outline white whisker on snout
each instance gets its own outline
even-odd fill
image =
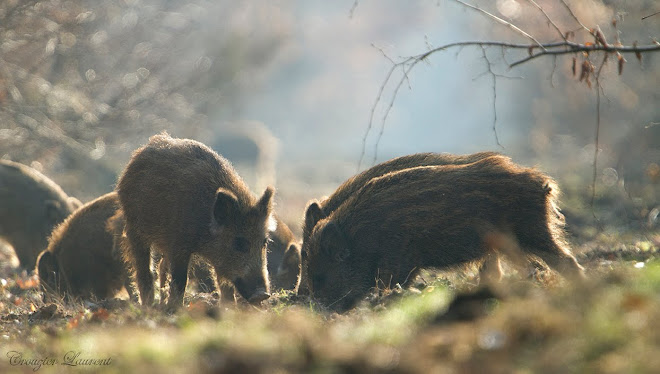
[[[339,298],[333,302],[329,304],[328,303],[328,308],[332,307],[332,306],[346,297],[354,290],[350,289],[349,291]]]

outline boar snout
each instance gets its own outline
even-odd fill
[[[249,303],[254,304],[258,304],[267,299],[271,296],[270,295],[264,288],[260,288],[256,290],[256,291],[248,300]]]
[[[263,301],[269,298],[270,296],[268,284],[263,278],[249,279],[242,278],[238,278],[233,282],[238,293],[250,303],[253,304],[258,304]]]

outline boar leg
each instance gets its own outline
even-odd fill
[[[196,259],[191,266],[190,272],[191,278],[193,277],[197,280],[198,286],[198,291],[206,293],[211,293],[217,290],[215,279],[216,279],[214,271],[207,263],[206,261],[200,259]]]
[[[133,260],[136,274],[136,280],[143,306],[151,306],[154,301],[153,276],[150,269],[151,259],[150,250],[150,246],[146,243],[127,226],[126,231],[130,256]]]
[[[125,289],[129,295],[130,300],[135,303],[139,303],[139,296],[135,288],[130,270],[132,266],[128,263],[122,261],[121,277],[123,285]]]
[[[234,286],[226,280],[221,280],[220,274],[222,274],[221,270],[217,267],[215,267],[216,278],[217,288],[220,292],[221,299],[225,302],[235,303],[237,300],[236,295],[237,293]]]
[[[124,280],[124,287],[129,295],[130,300],[135,303],[139,303],[139,296],[135,288],[130,276],[127,275]]]
[[[167,305],[169,309],[180,307],[182,304],[188,277],[188,269],[191,256],[189,250],[182,250],[169,260],[170,264],[171,278],[170,284],[169,297]]]
[[[159,284],[160,304],[164,304],[167,297],[167,289],[169,285],[168,279],[168,275],[170,271],[169,266],[169,262],[164,255],[162,256],[159,263],[158,268]]]

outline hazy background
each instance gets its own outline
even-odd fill
[[[33,165],[58,182],[70,194],[87,201],[111,190],[131,151],[164,129],[176,136],[199,139],[230,159],[257,194],[269,183],[277,186],[278,211],[296,232],[307,200],[332,193],[336,186],[356,172],[372,107],[392,63],[382,53],[395,60],[447,43],[472,40],[528,41],[476,12],[450,1],[360,1],[354,8],[354,1],[172,1],[152,0],[94,1],[11,1],[0,3],[0,157]],[[594,147],[595,91],[570,74],[571,56],[558,57],[553,75],[553,58],[541,58],[509,71],[504,64],[526,55],[487,49],[495,73],[524,79],[497,78],[498,147],[493,133],[492,80],[479,47],[441,51],[414,69],[394,102],[380,139],[376,163],[395,156],[424,151],[463,153],[496,149],[527,165],[538,165],[558,179],[564,190],[569,223],[580,224],[580,216],[592,216],[588,203]],[[613,57],[604,70],[597,216],[624,225],[656,229],[660,174],[660,150],[658,82],[660,78],[657,56],[649,54],[640,62],[631,54],[620,77]],[[576,14],[589,28],[599,24],[612,43],[615,33],[610,20],[617,19],[622,43],[650,44],[660,29],[660,15],[641,21],[641,17],[657,11],[657,1],[570,1]],[[512,21],[544,42],[560,39],[539,13],[524,0],[474,1],[498,16]],[[398,72],[385,90],[367,139],[362,169],[373,164],[382,118],[400,76]],[[577,25],[555,1],[537,1],[565,30],[575,30]],[[576,41],[589,40],[578,31]]]

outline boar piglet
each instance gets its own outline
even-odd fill
[[[268,269],[270,277],[272,290],[297,290],[300,280],[301,257],[300,250],[300,246],[290,228],[281,219],[277,218],[277,226],[274,230],[269,232],[269,240],[267,245],[268,251]]]
[[[128,283],[128,274],[119,249],[114,246],[114,234],[106,229],[108,219],[114,215],[119,206],[118,195],[113,192],[102,196],[82,206],[53,231],[48,247],[39,256],[37,263],[37,270],[44,292],[44,300],[49,301],[55,296],[61,296],[68,299],[96,297],[100,299],[111,298]]]
[[[168,307],[175,308],[181,305],[187,282],[187,274],[191,256],[195,254],[213,266],[217,277],[231,282],[246,300],[257,303],[269,297],[269,283],[266,264],[266,248],[268,225],[275,220],[271,216],[273,189],[269,186],[258,200],[253,195],[228,161],[203,144],[194,140],[173,138],[166,134],[152,136],[146,145],[135,151],[118,182],[117,190],[125,220],[126,245],[124,250],[134,267],[142,305],[151,305],[154,299],[153,276],[150,270],[151,249],[160,252],[167,262],[170,281]]]
[[[308,241],[314,227],[320,220],[327,217],[367,183],[374,178],[382,176],[388,173],[420,166],[449,165],[462,165],[471,163],[499,154],[495,152],[482,152],[466,155],[455,155],[444,153],[433,153],[429,152],[402,156],[384,162],[374,166],[350,178],[343,183],[329,196],[319,201],[315,200],[310,201],[306,209],[303,225],[302,247]],[[303,293],[307,292],[307,280],[303,277],[299,290]]]
[[[0,236],[12,246],[20,263],[21,267],[30,270],[34,269],[37,257],[48,245],[48,238],[54,228],[81,205],[80,201],[70,197],[54,182],[43,174],[32,168],[22,164],[0,159]]]
[[[312,295],[321,302],[337,310],[350,309],[375,285],[393,286],[398,283],[406,287],[421,268],[451,268],[470,263],[486,261],[500,253],[510,257],[539,257],[551,267],[570,275],[581,275],[583,271],[563,239],[561,216],[556,207],[558,189],[552,179],[535,170],[517,166],[504,156],[492,156],[466,165],[429,166],[417,167],[394,172],[373,179],[326,218],[320,220],[313,230],[308,244],[303,247],[304,268]]]

